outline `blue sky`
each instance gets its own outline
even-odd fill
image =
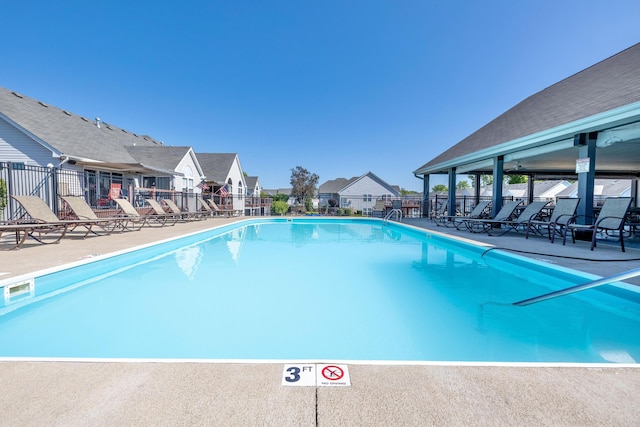
[[[447,0],[205,1],[25,1],[3,2],[0,29],[2,44],[1,86],[89,118],[97,118],[139,134],[148,134],[168,145],[190,145],[198,152],[238,152],[245,173],[259,176],[264,188],[288,187],[291,169],[299,165],[319,175],[320,182],[341,177],[347,178],[371,171],[389,183],[421,192],[422,184],[411,172],[525,98],[640,41],[640,2],[636,0],[553,0],[519,1],[507,0],[465,1]]]

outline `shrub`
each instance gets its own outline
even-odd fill
[[[4,179],[0,179],[0,219],[2,216],[2,210],[6,207],[7,203],[7,188],[6,183]]]
[[[286,202],[282,201],[274,201],[271,206],[274,213],[279,215],[283,215],[288,211],[289,207],[289,206]]]

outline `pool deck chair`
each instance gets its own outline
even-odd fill
[[[525,237],[528,239],[530,231],[532,231],[540,235],[543,235],[543,230],[546,228],[549,240],[553,243],[556,235],[562,236],[565,227],[575,216],[580,198],[561,198],[558,199],[550,217],[546,220],[540,219],[536,219],[530,220],[527,226]]]
[[[563,246],[566,242],[567,234],[571,233],[573,243],[575,243],[575,238],[576,232],[591,233],[591,251],[596,247],[597,234],[603,232],[608,235],[611,232],[615,233],[619,239],[622,252],[625,252],[624,239],[624,228],[626,219],[626,215],[631,203],[631,198],[627,197],[622,197],[618,198],[607,198],[604,203],[594,223],[590,225],[577,224],[576,221],[581,217],[574,217],[571,222],[566,225],[563,235]],[[590,217],[586,220],[593,220]]]
[[[200,220],[204,218],[204,215],[202,211],[183,211],[177,206],[173,200],[164,198],[162,202],[168,207],[170,212],[174,214],[179,215],[182,220]]]
[[[209,202],[210,199],[204,199],[204,198],[200,200],[201,204],[201,209],[207,217],[219,217],[223,215],[224,215],[224,213],[215,203],[211,204]],[[214,207],[215,204],[215,209]]]
[[[447,200],[443,200],[440,205],[435,212],[431,215],[431,219],[435,222],[437,223],[440,219],[447,216],[447,206],[448,202]]]
[[[239,210],[229,209],[225,209],[221,208],[211,199],[205,199],[205,200],[209,205],[212,209],[212,210],[216,212],[220,215],[231,216],[237,216],[241,215]]]
[[[464,220],[475,219],[479,219],[488,218],[488,214],[487,212],[490,205],[492,201],[480,201],[468,215],[464,216],[454,215],[456,216],[450,216],[446,215],[433,220],[438,226],[443,225],[446,227],[450,226],[454,226],[459,229],[459,227],[464,225]]]
[[[37,241],[41,243],[57,243],[66,233],[66,226],[59,228],[51,229],[52,225],[44,223],[40,224],[32,224],[9,222],[0,224],[0,250],[9,250],[18,249],[27,239],[30,235]],[[47,241],[43,236],[49,232],[55,232],[53,241]]]
[[[528,228],[528,224],[533,220],[541,217],[542,211],[549,202],[550,201],[533,201],[526,206],[525,208],[515,219],[506,221],[499,222],[490,220],[489,221],[493,226],[489,231],[489,235],[494,236],[501,236],[513,230],[517,231],[521,229],[524,231]],[[499,224],[500,228],[494,226]]]
[[[386,211],[386,204],[384,200],[376,200],[376,202],[372,209],[371,214],[372,217],[375,217],[384,218]]]
[[[162,225],[175,225],[177,221],[182,220],[182,215],[170,212],[166,212],[158,201],[154,199],[146,199],[147,204],[151,207],[152,214],[148,215],[148,217],[154,217],[157,221],[162,223]]]
[[[81,237],[85,238],[92,230],[93,226],[100,221],[82,220],[61,220],[42,199],[36,196],[12,196],[21,206],[24,213],[15,223],[20,224],[33,224],[32,229],[27,231],[29,236],[41,243],[46,244],[59,242],[69,231],[72,231],[79,226],[86,228],[86,233]]]
[[[73,196],[63,196],[62,199],[71,210],[78,220],[88,220],[93,222],[95,227],[99,228],[107,235],[108,235],[115,231],[122,231],[129,230],[128,226],[129,218],[123,216],[99,218],[91,207],[86,202],[83,197]],[[97,230],[91,229],[94,234],[98,234]],[[140,229],[138,228],[130,228],[133,229]]]
[[[122,214],[128,217],[130,221],[135,223],[137,226],[142,227],[146,225],[153,226],[162,226],[166,223],[166,219],[157,217],[153,215],[141,215],[135,208],[127,199],[122,199],[117,198],[113,199],[118,205]]]
[[[460,219],[469,231],[476,233],[487,232],[494,226],[511,220],[517,207],[523,202],[520,200],[516,200],[507,203],[503,206],[493,219],[460,218]]]

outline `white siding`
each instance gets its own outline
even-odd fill
[[[233,204],[233,208],[237,210],[244,212],[245,203],[244,198],[246,194],[246,183],[244,179],[244,175],[240,165],[237,155],[235,159],[231,166],[227,177],[225,182],[232,181]]]
[[[52,152],[44,147],[22,132],[4,120],[0,118],[0,161],[22,162],[28,165],[46,166],[50,163],[57,167],[59,160],[54,158]]]
[[[392,194],[388,189],[372,179],[368,176],[364,176],[363,178],[353,183],[340,193],[340,207],[350,208],[354,210],[363,211],[371,208],[375,205],[376,199],[385,196],[391,196]],[[371,200],[363,200],[363,195],[371,195]]]

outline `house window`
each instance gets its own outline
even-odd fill
[[[116,194],[111,192],[112,187],[117,187],[120,189],[119,196],[124,196],[126,189],[122,189],[123,179],[123,175],[119,173],[114,173],[102,171],[85,170],[85,176],[87,191],[87,201],[93,206],[109,206],[110,196]]]
[[[183,178],[183,186],[182,191],[185,192],[192,192],[194,187],[194,179],[192,178],[185,178],[187,177]]]
[[[371,202],[372,200],[372,194],[363,194],[363,202]]]
[[[156,187],[157,189],[170,190],[171,188],[170,189],[171,178],[169,177],[156,177]]]
[[[372,212],[372,208],[363,208],[363,215],[367,216],[371,216]]]

